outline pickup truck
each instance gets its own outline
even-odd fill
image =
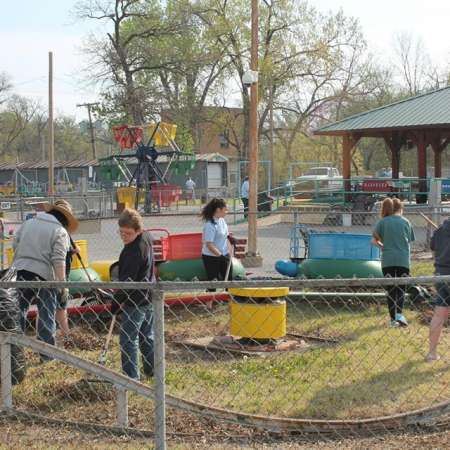
[[[331,167],[312,167],[306,171],[304,175],[288,181],[287,183],[287,187],[292,187],[296,185],[300,185],[308,181],[315,181],[319,182],[320,188],[324,188],[341,189],[343,186],[342,177],[339,172],[337,168]]]

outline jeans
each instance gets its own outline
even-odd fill
[[[394,321],[396,314],[402,314],[405,294],[404,286],[392,285],[394,286],[387,286],[387,295],[388,307],[391,320]],[[409,276],[409,268],[398,266],[391,266],[389,267],[385,267],[382,269],[384,277],[390,277],[395,278]]]
[[[123,372],[131,378],[139,380],[138,349],[138,344],[141,352],[144,373],[149,376],[153,375],[154,360],[153,337],[153,311],[151,305],[136,306],[132,305],[126,305],[122,307],[121,320],[120,340],[122,367]]]
[[[26,324],[26,318],[28,310],[33,300],[36,298],[39,317],[37,327],[37,335],[38,339],[54,346],[56,329],[55,314],[57,306],[57,292],[55,289],[43,288],[26,288],[24,289],[18,289],[19,298],[20,320],[21,329],[25,332]],[[17,281],[43,281],[40,277],[27,271],[18,271],[17,277]],[[44,356],[43,359],[49,359]]]

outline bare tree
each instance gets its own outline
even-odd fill
[[[12,88],[12,83],[11,85],[10,77],[5,73],[0,73],[0,105],[2,105],[7,99],[7,97],[10,92]]]
[[[0,155],[11,156],[14,150],[18,159],[20,160],[21,154],[24,149],[17,146],[13,147],[13,145],[21,137],[35,115],[39,107],[38,103],[17,95],[13,95],[7,102],[5,110],[0,115]]]
[[[408,95],[417,95],[427,87],[427,73],[432,73],[431,60],[425,48],[423,39],[414,37],[411,33],[404,32],[394,35],[394,46],[396,57],[396,66],[400,76],[401,87],[405,87]]]
[[[234,136],[232,144],[238,146],[237,151],[240,159],[246,159],[248,147],[249,112],[250,100],[248,88],[242,81],[243,76],[249,65],[250,34],[249,23],[242,17],[250,17],[249,2],[244,0],[204,0],[199,2],[199,7],[196,12],[217,39],[224,51],[224,57],[229,63],[227,71],[229,83],[233,81],[237,84],[240,92],[243,112],[241,120],[233,122],[240,125],[239,139],[236,132],[229,135]],[[261,27],[260,74],[259,87],[261,100],[260,104],[259,135],[263,132],[264,124],[267,119],[270,108],[268,98],[275,98],[279,89],[285,84],[290,75],[290,68],[296,64],[296,59],[303,50],[292,45],[292,30],[298,17],[297,12],[305,10],[305,2],[299,2],[292,0],[273,0],[265,1],[261,11]]]
[[[277,108],[280,112],[279,128],[274,130],[286,151],[286,160],[294,160],[294,148],[298,133],[308,134],[312,125],[317,125],[318,120],[336,120],[340,115],[343,107],[358,97],[367,95],[375,88],[368,82],[371,78],[374,70],[367,54],[367,49],[358,20],[344,16],[341,12],[336,14],[322,15],[313,10],[306,16],[309,21],[297,21],[296,36],[302,36],[297,45],[304,50],[298,56],[290,72],[291,76],[277,100]]]

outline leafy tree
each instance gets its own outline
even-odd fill
[[[105,86],[103,94],[105,101],[101,112],[110,114],[114,121],[125,120],[137,124],[142,124],[154,112],[151,104],[147,103],[145,86],[141,82],[145,77],[144,71],[153,71],[161,68],[162,62],[157,58],[142,60],[143,52],[139,51],[143,42],[157,40],[163,37],[177,32],[178,24],[160,20],[162,14],[160,2],[156,0],[82,0],[76,4],[76,13],[79,18],[101,21],[107,24],[112,28],[103,36],[99,37],[91,35],[85,50],[92,58],[92,63],[89,69],[91,76]]]

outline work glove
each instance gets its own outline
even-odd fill
[[[59,293],[59,307],[60,309],[64,309],[68,306],[67,305],[69,298],[69,289],[67,288],[62,288]]]

